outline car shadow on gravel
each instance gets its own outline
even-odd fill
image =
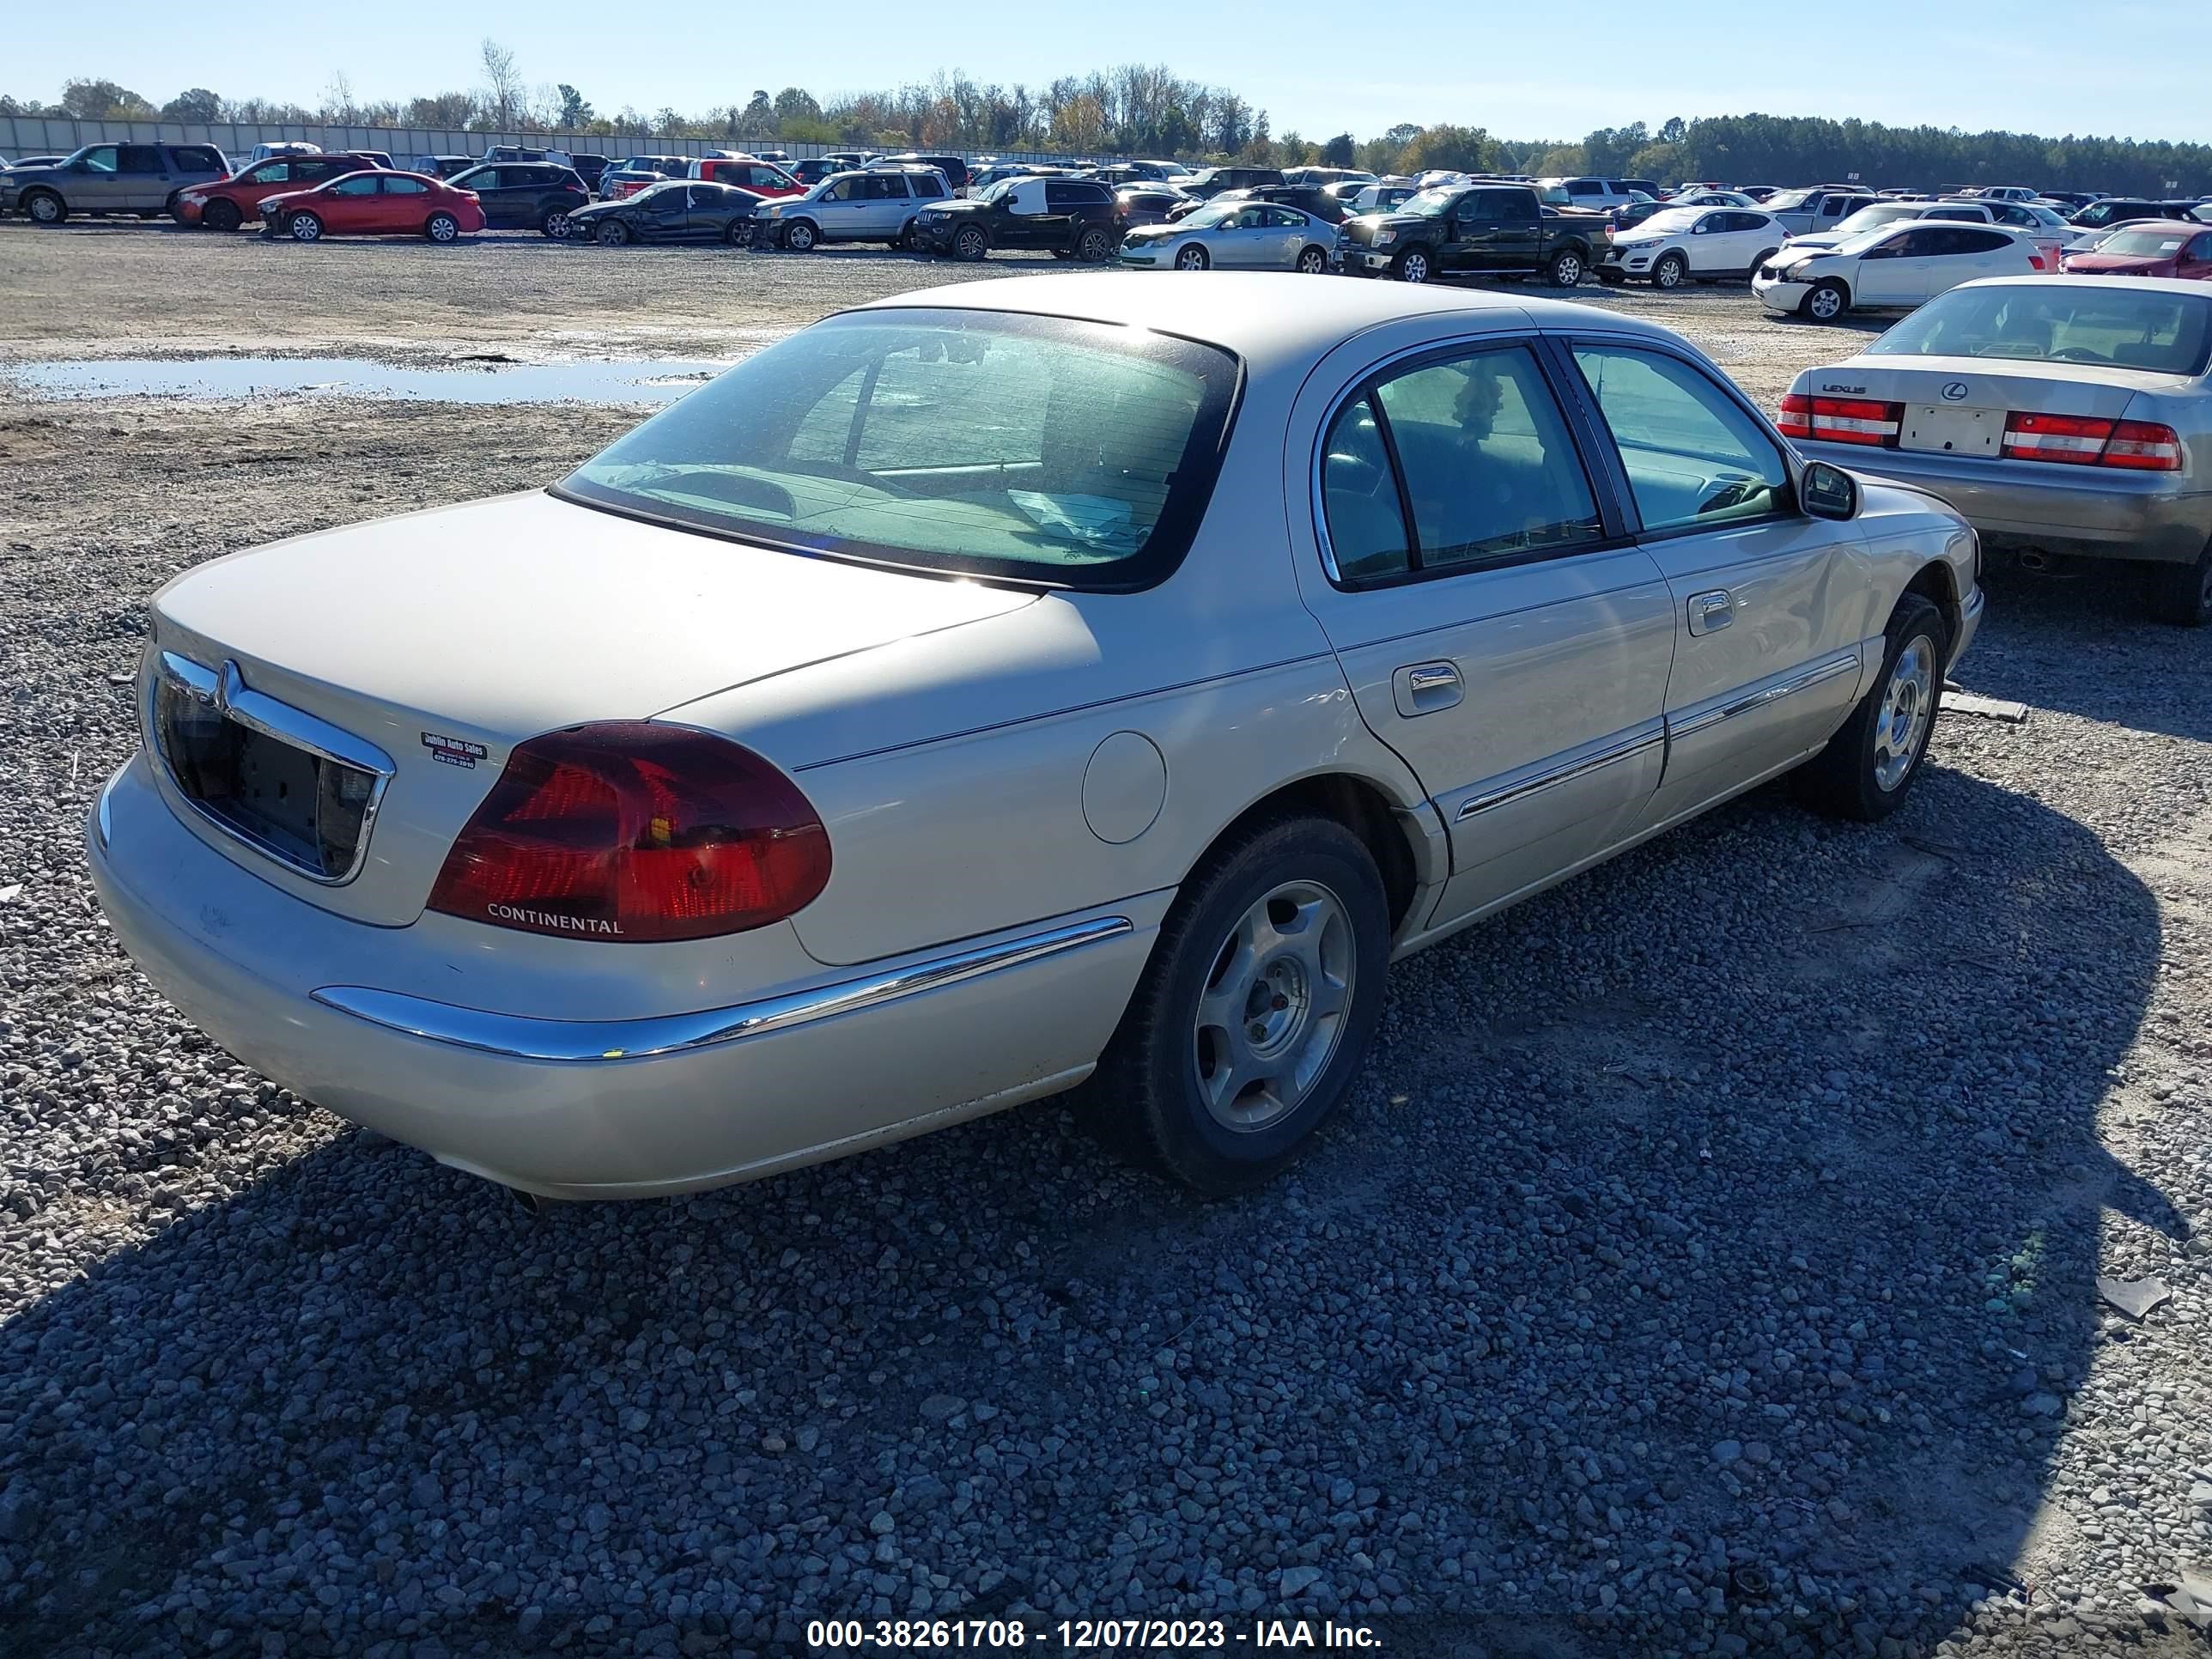
[[[2081,562],[2056,575],[1997,565],[1984,573],[1992,621],[1958,669],[1959,681],[1971,690],[2141,730],[2212,742],[2212,630],[2177,627],[2150,617],[2145,569],[2129,563]],[[2084,660],[2097,662],[2098,673],[2080,672]]]
[[[348,1133],[47,1295],[0,1329],[0,1621],[11,1651],[174,1650],[275,1631],[296,1651],[606,1650],[789,1650],[808,1614],[1085,1613],[1276,1608],[1395,1622],[1407,1652],[1509,1655],[1928,1649],[2015,1562],[2097,1333],[2092,1279],[2106,1206],[2172,1232],[2182,1224],[2100,1146],[2094,1116],[2151,994],[2161,931],[2152,895],[2082,827],[2025,797],[1939,767],[1887,827],[1827,825],[1764,790],[1407,963],[1355,1108],[1302,1166],[1257,1196],[1205,1205],[1103,1156],[1079,1119],[1111,1103],[1030,1108],[876,1154],[687,1200],[524,1212],[491,1188],[369,1135]]]

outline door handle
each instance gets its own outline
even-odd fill
[[[1411,718],[1454,707],[1462,702],[1465,690],[1457,668],[1447,660],[1402,666],[1394,673],[1394,702],[1401,717]]]
[[[1733,596],[1725,589],[1705,592],[1692,596],[1688,602],[1687,626],[1691,635],[1703,635],[1716,632],[1732,624],[1734,608]]]

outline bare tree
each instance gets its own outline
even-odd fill
[[[325,91],[323,114],[326,120],[343,125],[351,125],[358,119],[358,110],[349,77],[342,68],[333,72]]]
[[[482,65],[485,82],[486,112],[496,131],[513,131],[525,99],[525,88],[514,52],[486,36],[481,46]]]

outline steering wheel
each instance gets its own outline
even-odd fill
[[[2101,362],[2105,360],[2094,352],[2084,347],[2069,347],[2050,354],[2051,361],[2068,362]]]

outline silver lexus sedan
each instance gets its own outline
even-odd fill
[[[1932,491],[1967,517],[1990,548],[2039,567],[2069,560],[2125,562],[2148,575],[2154,614],[2185,627],[2212,621],[2212,283],[2170,278],[2051,276],[1979,281],[1948,291],[1891,329],[1855,357],[1802,373],[1784,402],[1778,423],[1802,453]]]
[[[1801,459],[1715,366],[1673,333],[1610,311],[1394,284],[1310,284],[1260,274],[1152,285],[1104,274],[942,287],[840,313],[735,366],[547,489],[306,536],[203,564],[157,593],[138,693],[144,748],[105,785],[86,833],[106,916],[149,976],[224,1046],[303,1096],[501,1183],[569,1199],[682,1193],[845,1154],[1097,1079],[1098,1098],[1174,1176],[1207,1193],[1242,1188],[1283,1166],[1344,1101],[1377,1027],[1391,963],[1784,771],[1821,810],[1874,821],[1905,801],[1922,764],[1944,678],[1981,617],[1974,534],[1940,503]]]

